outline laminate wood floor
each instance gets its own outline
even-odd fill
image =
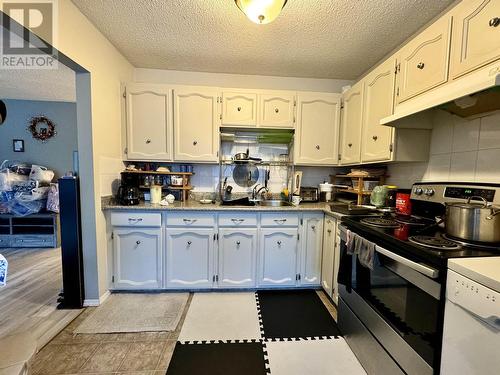
[[[62,286],[61,248],[50,249],[34,248],[11,248],[0,250],[9,262],[7,285],[0,288],[0,338],[21,332],[30,331],[37,342],[39,348],[46,344],[53,336],[73,320],[82,310],[56,310],[57,298]]]

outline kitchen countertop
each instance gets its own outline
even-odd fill
[[[262,206],[223,206],[218,202],[214,204],[203,204],[197,201],[191,200],[184,202],[175,202],[167,206],[162,206],[158,204],[152,204],[142,201],[141,201],[139,205],[129,206],[119,204],[113,199],[103,197],[101,206],[103,210],[147,210],[170,211],[182,210],[203,211],[248,211],[271,212],[284,212],[288,211],[292,212],[297,211],[301,212],[316,211],[320,211],[337,218],[342,218],[343,214],[331,211],[330,204],[322,202],[318,203],[302,203],[298,206],[282,206],[278,207]]]
[[[500,292],[500,256],[498,257],[465,258],[461,259],[450,259],[448,263],[448,268],[462,275],[478,282],[489,288]]]

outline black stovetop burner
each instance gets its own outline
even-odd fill
[[[500,256],[500,247],[482,247],[475,244],[464,243],[445,237],[444,230],[437,225],[433,225],[436,221],[421,217],[407,217],[392,215],[381,215],[379,216],[346,216],[342,218],[342,223],[349,229],[387,249],[396,253],[444,268],[446,268],[447,260],[451,258],[493,256]],[[388,226],[374,225],[379,222]]]

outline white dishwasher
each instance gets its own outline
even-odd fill
[[[458,375],[462,374],[472,375],[476,374],[481,375],[500,374],[500,293],[449,269],[447,281],[447,296],[445,310],[441,371],[441,375]]]

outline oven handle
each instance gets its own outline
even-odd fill
[[[438,279],[439,271],[433,268],[427,266],[420,263],[415,262],[387,250],[377,245],[376,247],[376,251],[381,254],[414,270],[420,273],[433,279]]]

